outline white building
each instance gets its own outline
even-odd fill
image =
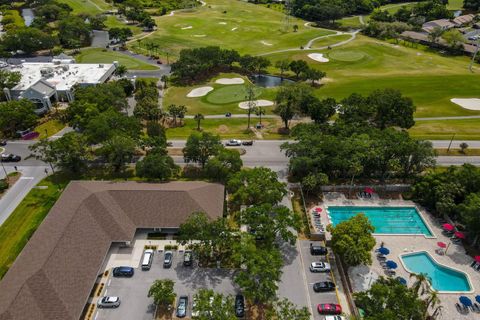
[[[40,114],[45,113],[52,107],[52,103],[57,102],[71,102],[74,98],[74,85],[83,86],[94,85],[106,82],[113,74],[116,68],[117,63],[109,64],[78,64],[70,57],[64,55],[56,57],[50,63],[23,63],[19,65],[10,66],[9,71],[17,71],[21,73],[21,80],[13,89],[4,88],[4,93],[8,100],[27,99],[35,103],[37,107],[35,113]]]

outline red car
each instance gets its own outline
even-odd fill
[[[317,308],[319,313],[319,314],[330,315],[338,315],[342,313],[342,309],[341,306],[342,305],[329,303],[330,304],[318,304]]]

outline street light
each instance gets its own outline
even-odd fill
[[[0,162],[4,171],[5,175],[5,178],[8,184],[9,181],[9,177],[5,167],[4,166],[3,162],[0,160]]]

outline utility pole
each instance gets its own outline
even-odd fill
[[[476,46],[476,48],[471,61],[469,67],[470,72],[474,73],[473,72],[473,65],[475,61],[475,59],[479,50],[480,42],[480,36],[476,35],[478,36]]]
[[[285,12],[284,23],[284,31],[287,32],[289,31],[290,27],[290,23],[291,7],[290,0],[285,0],[284,8]]]
[[[450,148],[456,134],[453,134],[453,135],[450,141],[447,151],[447,154],[450,150]]]

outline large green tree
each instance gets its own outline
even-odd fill
[[[57,41],[56,37],[48,34],[36,28],[30,27],[23,27],[19,28],[16,28],[7,33],[3,38],[2,44],[5,50],[10,51],[16,52],[18,50],[22,51],[27,54],[31,54],[40,50],[51,49],[56,45]]]
[[[375,239],[372,235],[374,228],[371,224],[366,216],[362,214],[359,214],[351,218],[336,225],[335,227],[329,225],[329,230],[331,234],[331,246],[334,252],[341,256],[345,263],[350,266],[356,266],[360,264],[365,264],[370,265],[372,262],[371,255],[371,251],[375,245]]]
[[[91,42],[91,28],[90,24],[86,23],[82,18],[75,16],[70,16],[62,20],[58,23],[59,38],[60,42],[64,47],[69,48],[79,48],[83,46],[89,46]]]
[[[217,293],[210,289],[201,289],[194,295],[193,299],[195,303],[195,313],[199,314],[191,319],[198,320],[236,320],[233,297],[229,295],[224,295]]]
[[[11,89],[12,88],[20,82],[21,78],[21,73],[17,71],[12,72],[7,70],[0,70],[0,88],[7,88]],[[0,101],[4,101],[5,97],[3,91],[0,94]]]
[[[108,162],[115,172],[119,172],[123,171],[128,163],[131,163],[136,149],[136,144],[134,140],[128,136],[116,135],[109,139],[104,142],[101,148],[97,150],[98,154],[104,157]]]
[[[206,132],[200,133],[194,133],[189,136],[187,140],[186,145],[183,149],[184,159],[186,163],[193,162],[199,163],[204,169],[206,163],[212,156],[216,156],[223,148],[219,136]]]
[[[149,289],[147,297],[153,297],[155,304],[164,307],[173,305],[176,297],[176,294],[174,290],[174,281],[170,279],[161,279],[154,282]]]
[[[144,158],[136,163],[136,174],[141,177],[142,177],[164,181],[168,181],[177,170],[177,167],[174,163],[173,159],[169,156],[165,154],[158,152],[152,152],[147,154]]]
[[[310,320],[312,315],[311,316],[310,312],[307,307],[299,307],[294,304],[287,299],[284,299],[276,301],[272,309],[270,317],[279,320]]]
[[[5,136],[14,137],[17,130],[24,130],[33,127],[37,123],[38,117],[34,112],[35,107],[33,103],[27,100],[20,100],[16,101],[0,102],[0,129]]]
[[[209,159],[205,166],[205,173],[207,177],[214,180],[223,182],[227,180],[231,175],[239,171],[242,167],[243,163],[240,157],[240,153],[236,150],[226,149],[222,149],[217,155]]]

